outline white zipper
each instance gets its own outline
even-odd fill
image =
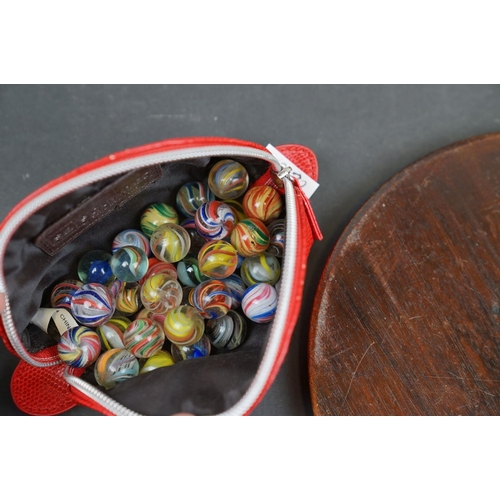
[[[19,209],[9,220],[0,233],[0,261],[3,262],[7,246],[15,231],[32,215],[45,206],[67,194],[87,185],[137,169],[153,165],[210,156],[236,156],[262,159],[271,163],[275,171],[281,173],[282,167],[279,161],[270,153],[249,147],[239,146],[204,146],[206,147],[179,149],[174,152],[155,153],[128,160],[124,160],[101,167],[90,172],[83,173],[48,190]],[[275,358],[278,353],[282,335],[287,322],[287,315],[292,296],[294,270],[297,248],[297,216],[293,185],[288,178],[285,170],[284,180],[287,217],[286,227],[287,241],[282,270],[280,297],[275,317],[272,323],[269,339],[257,373],[248,389],[239,402],[221,415],[241,415],[247,412],[262,392],[272,370]],[[4,274],[2,266],[0,270],[0,292],[5,293],[6,307],[2,317],[7,336],[12,346],[21,359],[34,366],[41,367],[49,367],[60,363],[59,359],[33,357],[25,350],[13,321]],[[109,411],[121,416],[135,416],[139,414],[125,407],[105,394],[94,386],[66,372],[63,376],[68,383]]]

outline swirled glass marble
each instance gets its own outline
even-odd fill
[[[197,343],[187,346],[178,346],[174,344],[171,345],[171,351],[173,359],[176,363],[181,361],[209,356],[211,351],[211,346],[210,342],[204,334]]]
[[[110,292],[115,299],[117,295],[120,291],[125,285],[125,283],[124,282],[116,278],[107,286]]]
[[[245,316],[255,323],[266,323],[271,321],[274,317],[278,302],[278,294],[273,286],[266,283],[259,283],[248,288],[242,300],[242,309]]]
[[[206,184],[194,181],[185,184],[178,190],[176,197],[176,203],[178,211],[188,218],[193,217],[200,206],[204,203],[210,201],[215,200],[215,195]]]
[[[164,262],[154,257],[149,258],[149,266],[148,271],[144,277],[138,282],[142,286],[147,279],[152,276],[158,274],[168,274],[173,280],[177,280],[177,270],[174,264]]]
[[[199,310],[204,318],[211,319],[223,316],[231,309],[232,302],[231,293],[226,284],[219,280],[212,279],[202,283],[193,290],[191,298],[194,306]]]
[[[228,159],[217,162],[211,169],[208,178],[208,184],[210,188],[217,197],[223,199],[235,199],[243,195],[247,189],[249,184],[249,177],[246,169],[241,163]]]
[[[166,338],[174,344],[182,346],[191,345],[199,341],[204,331],[205,326],[204,321],[201,315],[194,307],[182,305],[169,311],[166,315],[164,323],[164,329]]]
[[[225,316],[207,321],[205,329],[205,334],[213,346],[222,351],[230,351],[240,346],[245,339],[247,331],[247,325],[245,320],[241,314],[231,309]]]
[[[262,185],[260,186],[254,186],[247,191],[243,199],[242,204],[246,215],[252,218],[256,218],[267,224],[280,217],[283,206],[283,203],[280,195],[277,190],[270,186]]]
[[[124,348],[124,332],[131,322],[130,320],[125,317],[116,316],[111,318],[105,323],[96,327],[96,332],[101,342],[102,349],[104,351],[117,348]]]
[[[117,249],[110,260],[110,264],[113,274],[120,280],[126,283],[136,282],[145,276],[148,270],[149,264],[147,255],[141,248],[132,246],[126,246]]]
[[[221,240],[216,240],[206,243],[200,250],[198,256],[198,260],[201,272],[206,276],[217,279],[223,279],[233,274],[237,268],[238,260],[237,250],[228,242]]]
[[[154,231],[160,226],[167,223],[178,224],[179,222],[179,218],[177,213],[173,207],[165,203],[156,203],[151,205],[142,213],[140,221],[141,230],[147,237],[151,237]]]
[[[132,354],[138,358],[149,358],[159,351],[162,347],[165,341],[165,335],[162,327],[156,322],[150,319],[142,318],[133,321],[124,332],[124,342],[125,346]]]
[[[111,249],[113,254],[120,248],[128,246],[132,246],[137,247],[144,251],[145,254],[149,256],[150,252],[149,238],[143,233],[135,229],[126,229],[115,236]]]
[[[164,367],[173,365],[175,362],[172,355],[166,351],[160,350],[155,354],[146,360],[146,361],[140,370],[139,374],[147,373],[156,369]]]
[[[230,239],[231,243],[236,249],[239,254],[245,257],[250,257],[265,252],[269,246],[270,240],[270,236],[267,228],[263,222],[254,218],[246,218],[236,224],[231,234]]]
[[[245,283],[249,286],[260,283],[267,283],[272,285],[276,284],[280,277],[281,273],[281,267],[277,258],[273,255],[267,252],[266,252],[259,255],[245,258],[241,266],[240,273],[241,277]]]
[[[156,313],[145,308],[142,308],[136,316],[135,320],[136,319],[144,318],[151,319],[157,322],[161,325],[163,325],[165,318],[166,313]]]
[[[95,332],[84,326],[78,326],[70,329],[62,334],[57,346],[59,358],[66,364],[73,367],[80,368],[86,367],[93,363],[98,357],[101,351],[101,344],[98,336]]]
[[[201,235],[196,228],[194,217],[182,221],[180,225],[187,231],[191,239],[191,243],[190,252],[197,254],[202,246],[207,242],[207,239],[202,236]]]
[[[126,316],[130,316],[138,312],[142,304],[140,297],[140,292],[141,288],[138,283],[126,283],[121,288],[117,294],[115,298],[116,304],[116,311]]]
[[[88,327],[94,327],[106,322],[113,314],[115,310],[115,300],[110,291],[103,285],[95,283],[89,283],[82,286],[73,296],[71,303],[71,312],[76,321],[81,324]]]
[[[232,208],[232,209],[236,216],[236,218],[235,222],[239,222],[247,217],[245,213],[241,202],[237,200],[236,200],[225,199],[221,201]]]
[[[83,284],[81,281],[68,279],[58,284],[53,288],[50,298],[51,308],[63,308],[71,311],[71,302],[72,298],[75,293]]]
[[[277,257],[283,257],[284,253],[285,245],[286,223],[285,219],[277,219],[269,224],[267,227],[270,235],[270,243],[267,251]]]
[[[231,309],[237,309],[241,305],[241,301],[244,294],[247,288],[247,286],[241,278],[241,277],[236,274],[230,276],[221,280],[222,282],[226,284],[229,289],[231,293],[232,300],[232,304]]]
[[[169,310],[179,306],[182,299],[182,286],[176,281],[171,279],[169,275],[165,274],[158,274],[147,279],[141,289],[141,300],[144,307],[156,314],[166,314]]]
[[[213,201],[203,204],[197,211],[195,217],[195,226],[200,235],[208,240],[219,240],[228,237],[231,233],[234,227],[236,220],[236,215],[230,207],[220,201]]]
[[[107,285],[114,279],[114,276],[110,264],[110,260],[112,256],[110,253],[102,250],[92,250],[83,255],[79,261],[78,266],[78,271],[79,280],[85,284],[88,283],[97,283]]]
[[[106,389],[111,389],[117,384],[134,377],[139,374],[139,363],[135,356],[126,349],[116,348],[104,352],[98,359],[94,367],[94,375],[97,383]]]
[[[184,286],[195,287],[202,282],[208,280],[208,277],[201,272],[199,264],[197,259],[193,257],[188,256],[178,263],[177,266],[178,279]]]
[[[183,259],[189,252],[191,244],[191,240],[187,231],[181,226],[177,224],[164,224],[157,228],[152,235],[150,241],[152,253],[160,260],[167,263],[176,263]]]

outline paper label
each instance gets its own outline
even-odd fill
[[[308,198],[311,198],[314,193],[318,188],[319,184],[307,174],[298,167],[272,145],[268,144],[266,148],[270,151],[273,156],[275,157],[284,168],[289,167],[292,169],[291,175],[296,178],[297,178],[300,186]]]

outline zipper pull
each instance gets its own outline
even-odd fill
[[[320,241],[323,239],[323,236],[311,205],[309,199],[305,194],[299,183],[298,179],[292,176],[287,177],[292,181],[296,192],[297,197],[301,200],[305,210],[312,232],[314,239]]]

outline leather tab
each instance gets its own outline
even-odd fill
[[[154,166],[137,170],[124,175],[90,198],[84,201],[56,222],[43,231],[35,240],[35,245],[49,255],[52,256],[104,218],[112,213],[153,183],[158,181],[162,176],[162,170],[160,166]]]

